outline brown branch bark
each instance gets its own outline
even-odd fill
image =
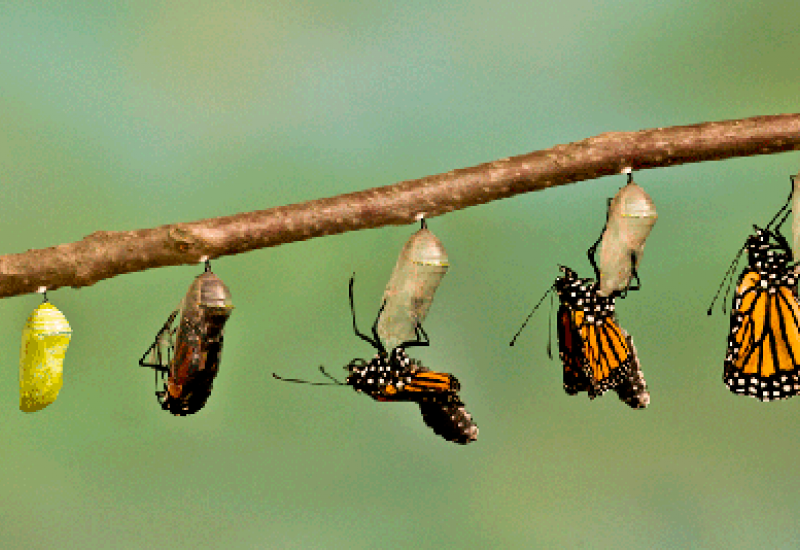
[[[253,212],[134,231],[97,231],[77,242],[0,257],[0,298],[34,292],[41,285],[51,290],[64,286],[83,287],[113,276],[158,267],[196,263],[203,256],[214,258],[347,231],[413,223],[419,213],[429,218],[455,210],[550,187],[615,174],[627,167],[637,170],[681,164],[781,152],[800,149],[800,114],[785,114],[630,132],[610,132],[576,142],[441,174],[333,197]]]

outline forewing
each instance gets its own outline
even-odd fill
[[[590,397],[595,397],[619,385],[627,376],[629,372],[632,358],[632,352],[624,332],[612,316],[606,316],[600,324],[585,323],[581,328],[584,353],[587,359],[590,372],[592,385],[589,392]]]
[[[794,396],[800,392],[800,309],[794,289],[787,286],[772,286],[762,285],[762,279],[758,271],[748,268],[742,274],[736,289],[731,315],[731,326],[728,341],[728,350],[725,361],[724,380],[732,392],[752,396],[762,401],[779,400]]]
[[[557,328],[559,347],[559,355],[563,365],[563,386],[566,393],[573,395],[583,391],[588,391],[590,384],[586,371],[581,339],[573,318],[574,313],[567,307],[562,305],[558,310]]]

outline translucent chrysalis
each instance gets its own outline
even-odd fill
[[[427,229],[424,217],[421,221],[421,228],[411,236],[402,249],[383,295],[384,302],[383,311],[378,324],[378,334],[388,349],[392,349],[402,343],[414,339],[417,325],[421,325],[426,317],[433,300],[434,295],[449,266],[448,255],[439,239]]]
[[[600,249],[598,261],[599,277],[599,295],[608,296],[615,292],[623,292],[629,287],[632,277],[642,258],[645,241],[657,219],[657,214],[654,203],[648,194],[632,180],[632,176],[629,172],[627,185],[623,186],[610,202],[606,224],[600,239],[590,251],[590,259],[599,242]]]
[[[65,317],[57,308],[47,301],[45,296],[45,302],[36,308],[28,318],[23,329],[20,356],[20,410],[24,412],[33,412],[43,409],[55,401],[63,384],[63,364],[72,333],[70,326]]]
[[[211,392],[213,383],[219,368],[223,343],[223,328],[233,309],[230,292],[226,285],[210,270],[210,265],[207,260],[205,272],[195,278],[177,309],[171,313],[167,321],[157,335],[154,342],[139,361],[140,365],[152,368],[159,372],[168,374],[168,379],[162,391],[155,392],[163,409],[180,416],[196,413],[204,406]],[[179,319],[178,327],[172,328],[175,318]]]

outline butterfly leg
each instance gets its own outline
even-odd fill
[[[399,347],[407,348],[410,347],[425,347],[430,345],[430,342],[428,336],[422,327],[418,322],[415,327],[415,331],[416,339],[412,341],[408,341],[401,344]]]
[[[379,339],[377,339],[377,335],[374,326],[373,329],[373,333],[376,337],[376,339],[371,339],[367,336],[358,330],[354,306],[354,297],[353,293],[354,279],[354,275],[350,277],[349,288],[349,299],[354,332],[359,338],[369,343],[373,347],[379,351],[385,351]],[[377,319],[376,321],[375,327],[377,324]]]

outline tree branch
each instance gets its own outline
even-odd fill
[[[322,236],[375,227],[413,223],[419,213],[429,218],[455,210],[550,187],[620,173],[626,166],[636,170],[681,164],[781,152],[800,149],[800,114],[786,114],[631,132],[610,132],[576,142],[441,174],[333,197],[259,211],[134,231],[111,232],[97,231],[77,242],[0,257],[0,298],[30,293],[43,285],[51,290],[64,286],[80,288],[117,275],[158,267],[196,263],[204,256],[215,258]]]

